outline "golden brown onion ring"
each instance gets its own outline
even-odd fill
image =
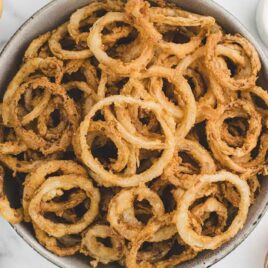
[[[0,160],[2,164],[6,166],[14,172],[15,175],[17,172],[28,173],[34,170],[36,170],[34,169],[44,161],[42,160],[30,161],[18,160],[16,156],[8,155],[1,155],[0,153]]]
[[[198,175],[203,174],[213,174],[216,170],[216,166],[213,159],[208,151],[204,148],[196,141],[184,140],[185,141],[178,142],[173,159],[169,165],[165,168],[161,178],[169,181],[173,184],[184,189],[188,189],[192,187],[196,183],[198,179]],[[192,170],[183,165],[182,160],[179,156],[179,153],[181,153],[183,152],[192,157],[198,164],[199,169],[197,174],[194,167]]]
[[[83,167],[72,161],[56,160],[44,162],[42,164],[26,177],[23,194],[23,205],[25,217],[25,220],[28,221],[30,220],[29,215],[29,210],[28,212],[30,202],[39,188],[45,181],[47,177],[51,174],[57,172],[64,175],[76,174],[80,176],[87,176],[87,172]],[[42,204],[41,207],[42,209]]]
[[[125,63],[119,59],[118,60],[110,57],[103,49],[103,44],[101,36],[101,33],[105,26],[106,25],[116,22],[125,22],[131,24],[128,19],[128,18],[124,13],[116,12],[109,12],[97,21],[93,26],[90,32],[88,39],[88,45],[90,49],[101,64],[106,68],[110,69],[119,74],[123,76],[127,76],[132,73],[137,72],[140,70],[144,69],[151,59],[153,55],[153,49],[149,42],[143,42],[143,48],[141,49],[141,53],[139,57],[129,63]],[[116,66],[116,68],[113,67]]]
[[[220,106],[217,110],[215,115],[213,119],[208,120],[207,127],[207,133],[208,139],[213,151],[217,146],[217,151],[220,150],[222,154],[231,155],[238,157],[245,155],[254,149],[256,145],[261,132],[261,117],[254,107],[250,102],[240,100],[236,100],[238,101],[233,102],[228,105],[224,106]],[[231,118],[240,117],[240,116],[248,120],[249,127],[242,147],[234,148],[230,146],[225,142],[221,138],[221,132],[222,126],[225,120]]]
[[[17,138],[15,134],[13,129],[7,128],[1,123],[0,124],[0,155],[14,154],[15,155],[19,154],[26,151],[27,150],[27,146],[21,141]]]
[[[49,117],[53,110],[59,108],[63,108],[64,112],[66,115],[66,124],[57,138],[54,137],[46,139],[40,130],[40,128],[37,134],[33,129],[28,129],[22,125],[21,121],[18,117],[16,112],[16,107],[19,102],[21,94],[19,90],[15,93],[11,102],[11,105],[15,110],[12,114],[11,122],[15,129],[16,133],[30,149],[37,150],[41,151],[44,155],[48,155],[56,152],[63,151],[68,147],[71,142],[71,138],[78,125],[79,116],[76,109],[74,102],[68,97],[64,89],[60,86],[56,84],[50,82],[45,78],[39,78],[30,82],[33,88],[39,88],[41,87],[49,91],[52,96],[54,96],[58,103],[53,103],[56,105],[49,114],[49,109],[41,110],[44,114],[43,116]],[[33,117],[37,116],[40,112],[39,110]],[[58,126],[62,126],[63,121],[62,120]],[[45,127],[45,134],[48,129]],[[38,118],[42,117],[42,112]],[[53,105],[52,103],[49,105]]]
[[[33,40],[25,52],[24,56],[24,60],[25,62],[28,60],[32,59],[37,58],[40,56],[39,53],[43,46],[47,43],[51,36],[51,32],[48,32],[44,34]]]
[[[192,54],[185,57],[177,64],[176,69],[176,73],[180,74],[189,79],[193,78],[191,74],[189,78],[189,72],[193,74],[192,70],[193,70],[202,76],[203,84],[202,94],[199,96],[195,96],[196,104],[197,108],[196,123],[198,123],[210,118],[213,115],[217,102],[222,103],[226,100],[221,87],[205,66],[204,60],[205,52],[204,47],[201,47]]]
[[[138,262],[142,261],[143,262],[149,262],[154,263],[161,260],[163,258],[167,255],[171,248],[174,243],[175,238],[172,239],[159,242],[147,242],[147,244],[144,249],[143,249],[138,252],[137,259]]]
[[[61,44],[60,41],[68,32],[68,23],[64,23],[55,30],[52,35],[48,42],[49,42],[49,46],[52,53],[58,58],[62,60],[71,60],[86,59],[91,57],[92,56],[92,52],[88,49],[80,50],[69,50],[63,49]]]
[[[257,167],[265,163],[265,154],[267,150],[267,144],[265,140],[266,133],[262,137],[260,134],[262,126],[261,123],[261,116],[250,102],[242,100],[236,100],[238,101],[232,102],[225,106],[221,106],[217,109],[217,113],[214,118],[208,121],[207,126],[207,135],[210,147],[215,158],[224,166],[238,173],[251,173],[255,170],[259,170]],[[249,128],[243,141],[243,146],[234,148],[227,144],[223,136],[222,140],[222,134],[218,128],[222,129],[222,124],[225,119],[236,117],[241,117],[246,118],[249,122]],[[257,144],[259,139],[261,143],[260,149],[257,156],[254,160],[250,154]],[[246,164],[242,161],[246,156],[248,160]]]
[[[224,183],[226,184],[221,185],[221,190],[224,197],[227,200],[231,203],[233,207],[239,207],[240,196],[236,189],[233,185],[229,183]],[[253,204],[255,200],[256,194],[259,191],[260,187],[260,183],[257,176],[256,175],[250,176],[247,175],[246,177],[242,175],[242,179],[245,179],[249,186],[250,190],[250,200],[251,204]]]
[[[190,26],[202,26],[200,27],[210,26],[214,24],[215,23],[215,19],[213,17],[200,15],[189,12],[176,7],[172,8],[167,7],[165,8],[155,7],[151,7],[149,10],[149,14],[151,22],[157,23],[160,21],[168,25],[173,26],[185,27]]]
[[[40,84],[47,81],[46,79],[42,80],[31,80],[21,85],[17,90],[13,97],[13,99],[10,104],[10,111],[13,115],[12,116],[12,122],[14,117],[15,117],[20,121],[22,126],[24,126],[28,124],[40,116],[40,115],[44,110],[47,106],[50,100],[51,95],[50,91],[45,89],[41,97],[41,100],[37,102],[39,103],[34,103],[34,107],[30,112],[26,114],[21,117],[19,115],[19,101],[21,100],[22,96],[27,94],[30,90],[32,95],[34,91],[40,89]],[[33,101],[32,98],[31,101]],[[30,102],[30,100],[27,101]]]
[[[83,115],[85,116],[89,111],[92,107],[96,100],[96,96],[94,91],[86,82],[80,81],[72,81],[65,84],[63,84],[64,89],[68,92],[73,89],[81,91],[83,94],[83,99],[78,101],[74,100],[76,102],[77,106],[81,105],[82,107]],[[82,106],[81,104],[82,101]]]
[[[170,69],[159,66],[153,66],[142,76],[146,78],[149,76],[152,82],[150,88],[152,97],[146,93],[145,89],[142,85],[142,82],[137,80],[131,79],[122,90],[123,95],[131,95],[134,97],[144,99],[150,101],[154,99],[155,101],[160,103],[163,107],[165,109],[176,118],[177,123],[177,133],[176,137],[178,140],[185,137],[185,136],[194,123],[195,119],[195,105],[194,98],[187,83],[183,78],[179,79],[175,77],[175,73]],[[139,111],[137,106],[133,107],[126,107],[120,106],[116,108],[116,117],[121,124],[127,129],[129,133],[133,133],[142,132],[146,134],[146,138],[152,140],[161,137],[159,134],[150,132],[150,123],[152,123],[154,127],[157,123],[156,118],[145,127],[144,125],[140,124],[137,119]],[[178,102],[183,104],[184,113],[182,113],[182,108],[173,104],[173,103],[168,100],[162,91],[162,82],[157,87],[155,78],[158,76],[165,78],[175,86],[174,92],[175,96],[177,93]],[[137,145],[137,146],[142,145],[143,148],[152,149],[152,146],[148,147],[141,139]],[[108,119],[111,120],[113,117],[109,115]],[[133,89],[134,92],[127,92]],[[128,141],[133,143],[133,139]],[[168,115],[166,118],[170,118]]]
[[[68,200],[66,200],[62,202],[52,202],[54,201],[45,202],[41,203],[41,209],[46,212],[63,212],[67,210],[75,207],[81,203],[86,200],[87,196],[86,195],[83,191],[72,192],[68,197]]]
[[[175,55],[179,58],[182,58],[191,53],[201,45],[203,37],[205,36],[206,32],[205,28],[201,30],[199,34],[191,38],[190,42],[183,44],[178,44],[164,41],[161,34],[156,28],[153,23],[154,15],[159,15],[154,12],[158,9],[150,9],[148,2],[141,0],[130,0],[126,5],[126,11],[129,16],[133,19],[135,24],[142,28],[145,35],[154,44],[163,50],[164,52]],[[166,14],[162,13],[162,17],[166,18],[161,21],[162,24],[168,24],[173,19],[169,15],[176,12],[174,9],[166,9]],[[196,23],[198,27],[203,23],[200,19],[198,24],[196,17],[195,22],[188,20],[188,25],[186,26],[192,26]],[[207,22],[208,22],[206,26],[211,26],[215,23],[214,19],[208,19]],[[177,26],[181,26],[181,21],[177,18]],[[184,28],[186,23],[185,22],[188,19],[184,19]],[[175,20],[171,23],[174,24]],[[150,19],[152,15],[152,20]]]
[[[204,232],[210,232],[206,235],[212,235],[210,234],[217,235],[221,234],[225,227],[228,216],[228,211],[226,207],[220,202],[215,198],[211,197],[204,202],[194,207],[191,211],[191,212],[195,217],[202,230],[202,228],[205,222],[209,217],[211,213],[216,213],[218,217],[217,223],[218,222],[217,226],[211,225],[207,226],[206,224]]]
[[[246,127],[247,128],[246,124],[240,120],[241,121],[234,122],[224,123],[222,129],[222,139],[229,145],[233,147],[242,147],[244,142],[245,136],[247,131]]]
[[[86,233],[82,241],[81,248],[81,252],[86,255],[88,255],[97,260],[98,262],[106,264],[122,259],[125,254],[125,242],[123,238],[111,228],[105,225],[95,225],[91,227]],[[99,241],[98,242],[98,238],[106,239],[110,238],[111,243],[111,247],[109,247]]]
[[[114,96],[105,99],[96,104],[89,113],[81,124],[79,129],[76,135],[78,134],[81,151],[81,158],[85,164],[91,169],[92,173],[91,173],[95,180],[102,184],[107,186],[111,185],[124,187],[135,186],[139,185],[140,183],[147,182],[160,175],[165,167],[171,159],[174,151],[175,143],[174,137],[170,129],[164,119],[162,113],[161,108],[155,103],[149,102],[145,102],[130,97],[118,96]],[[130,176],[121,176],[113,174],[105,170],[94,158],[89,148],[86,137],[89,129],[91,120],[96,113],[98,111],[104,107],[113,104],[127,104],[138,105],[143,108],[152,110],[155,114],[163,130],[163,132],[166,138],[164,149],[160,158],[147,170],[141,173]],[[119,131],[122,135],[122,129],[125,133],[125,131],[119,124]]]
[[[8,124],[10,119],[9,108],[10,102],[11,102],[14,95],[22,83],[29,79],[30,75],[39,70],[43,72],[47,71],[52,72],[54,69],[55,73],[49,73],[55,75],[55,77],[56,81],[60,79],[61,79],[62,73],[60,72],[62,68],[62,63],[54,58],[48,58],[44,59],[40,58],[33,58],[35,59],[28,60],[20,69],[14,77],[8,87],[5,93],[3,100],[3,107],[2,111],[3,119],[4,124],[7,125]]]
[[[108,211],[107,218],[112,227],[121,235],[125,238],[131,241],[135,240],[136,236],[141,232],[145,225],[135,217],[135,212],[134,203],[136,198],[140,202],[144,200],[148,201],[151,207],[151,211],[154,217],[158,218],[164,215],[164,207],[162,202],[158,195],[149,189],[145,187],[141,187],[137,188],[133,188],[129,190],[123,190],[118,193],[110,202]]]
[[[151,263],[147,261],[142,261],[139,263],[137,263],[138,258],[139,250],[144,242],[149,241],[154,234],[161,228],[163,224],[166,224],[166,218],[162,217],[161,219],[155,220],[150,221],[146,227],[139,233],[135,240],[131,242],[130,249],[126,257],[126,266],[133,268],[150,268],[154,267],[159,268],[166,268],[173,267],[181,263],[193,258],[197,254],[192,249],[188,248],[178,255],[172,256],[169,259],[157,261],[156,263]]]
[[[159,66],[153,66],[145,73],[145,77],[161,77],[166,78],[169,82],[175,86],[174,92],[175,96],[177,93],[178,103],[183,103],[182,109],[174,108],[174,104],[173,104],[165,98],[163,98],[162,88],[160,87],[152,89],[155,99],[169,112],[173,115],[177,113],[178,115],[183,109],[183,116],[182,120],[178,120],[178,124],[176,132],[176,138],[179,140],[185,138],[185,137],[193,126],[195,122],[196,114],[196,106],[193,94],[189,85],[184,78],[176,75],[176,73],[169,69]],[[151,86],[154,87],[154,85]]]
[[[6,155],[9,154],[15,154],[13,155],[19,154],[27,150],[27,146],[23,143],[19,141],[6,141],[8,142],[0,143],[0,154]]]
[[[51,177],[45,181],[36,193],[36,194],[31,201],[29,207],[29,214],[32,220],[40,229],[44,231],[48,234],[58,238],[62,237],[66,235],[74,234],[82,232],[84,229],[92,223],[98,213],[100,197],[99,190],[93,186],[92,182],[88,178],[77,175],[62,175],[64,176]],[[55,191],[62,190],[69,190],[74,188],[78,188],[82,189],[90,200],[90,207],[82,217],[75,223],[71,224],[55,223],[45,218],[42,214],[41,208],[41,204],[43,199],[46,195],[54,195]]]
[[[212,250],[217,248],[227,241],[234,237],[237,233],[243,226],[246,220],[250,203],[250,191],[247,183],[236,175],[228,172],[223,171],[213,175],[206,175],[200,176],[199,181],[195,186],[190,189],[186,191],[181,200],[178,200],[178,204],[177,213],[175,219],[178,231],[183,241],[197,251],[201,251],[205,249],[210,249]],[[218,182],[229,182],[236,187],[240,194],[239,210],[236,216],[227,230],[221,234],[213,237],[206,236],[198,234],[194,231],[191,227],[189,216],[189,208],[197,198],[201,198],[201,194],[206,197],[206,191],[204,191],[204,188],[209,185]]]
[[[85,82],[87,83],[90,88],[96,92],[98,87],[99,81],[97,74],[98,69],[87,60],[69,60],[64,67],[64,75],[72,75],[76,73],[78,73],[83,77],[84,77]]]
[[[231,90],[243,90],[248,89],[254,86],[257,79],[258,73],[261,67],[259,57],[254,47],[246,39],[239,35],[226,35],[223,37],[221,32],[217,32],[210,35],[207,40],[206,51],[206,64],[210,72],[212,72],[216,79],[218,83],[222,85],[222,86]],[[219,43],[226,44],[236,44],[240,46],[243,50],[244,56],[248,58],[248,63],[250,67],[250,73],[246,72],[242,77],[234,78],[236,77],[231,77],[230,73],[225,71],[221,69],[221,65],[218,62],[217,52],[216,48]],[[233,60],[233,58],[230,59]]]
[[[86,20],[89,19],[93,18],[94,21],[90,22],[93,24],[96,22],[99,17],[97,16],[92,16],[99,11],[122,11],[122,7],[117,0],[117,2],[107,1],[109,2],[93,2],[88,5],[84,7],[79,9],[71,15],[70,20],[68,26],[68,31],[70,35],[75,41],[77,44],[81,44],[86,43],[89,33],[90,32],[81,32],[79,28],[81,27],[81,23]],[[88,25],[89,29],[90,31],[90,25]]]
[[[42,245],[51,252],[61,257],[67,256],[71,256],[79,252],[81,246],[80,243],[71,246],[65,247],[67,246],[58,245],[60,244],[58,240],[54,237],[49,235],[45,232],[38,228],[36,224],[33,224],[34,229],[36,238],[41,245]]]
[[[95,122],[90,125],[89,133],[87,139],[88,144],[92,144],[94,140],[98,135],[102,135],[111,140],[115,145],[117,149],[117,159],[112,161],[110,165],[110,170],[114,171],[115,172],[121,172],[127,166],[129,159],[130,155],[129,146],[120,135],[120,134],[116,129],[115,125],[112,122],[108,124],[105,124],[101,122]]]

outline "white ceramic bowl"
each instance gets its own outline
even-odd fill
[[[2,52],[0,58],[0,94],[3,94],[8,83],[17,70],[21,62],[23,53],[31,40],[43,33],[54,28],[58,25],[66,20],[70,14],[80,7],[89,3],[91,0],[78,0],[74,1],[68,0],[54,0],[31,17],[17,32],[10,40]],[[183,268],[193,268],[208,267],[217,262],[237,247],[250,233],[256,226],[266,211],[268,199],[268,180],[263,178],[261,191],[255,203],[250,209],[247,222],[244,227],[237,235],[237,236],[228,243],[214,251],[209,251],[201,253],[198,257],[179,266]],[[229,13],[222,7],[210,0],[173,0],[178,6],[194,12],[215,17],[218,22],[227,32],[234,33],[240,33],[251,41],[258,50],[263,66],[260,76],[259,82],[264,88],[268,89],[268,61],[261,49],[259,44],[255,41],[247,30]],[[67,257],[61,258],[54,255],[46,250],[37,242],[29,225],[25,224],[21,224],[14,227],[18,234],[34,249],[50,261],[60,267],[69,268],[73,267],[80,268],[89,268],[89,259],[81,256]],[[117,267],[109,265],[110,268]]]
[[[268,0],[260,0],[257,8],[256,17],[256,22],[259,34],[263,42],[268,46]]]

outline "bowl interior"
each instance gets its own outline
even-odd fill
[[[43,33],[54,28],[61,23],[68,19],[69,15],[78,8],[91,2],[90,0],[78,0],[74,1],[66,0],[55,0],[36,13],[20,28],[7,45],[1,54],[0,59],[0,68],[1,72],[0,79],[0,94],[2,97],[9,82],[19,68],[23,54],[31,40]],[[208,267],[215,263],[228,254],[244,240],[255,227],[265,212],[268,204],[268,180],[263,178],[261,182],[262,186],[261,192],[257,198],[255,203],[251,208],[248,216],[248,220],[243,229],[237,235],[234,239],[217,250],[204,252],[194,259],[179,267],[186,268]],[[217,21],[227,32],[234,33],[239,33],[243,35],[251,41],[257,49],[262,60],[263,68],[258,83],[263,87],[268,90],[268,61],[257,42],[252,37],[249,33],[236,19],[220,6],[210,0],[172,0],[179,6],[187,10],[201,14],[210,15],[214,17]],[[33,235],[33,232],[30,226],[26,224],[21,224],[13,227],[18,233],[29,245],[43,256],[58,266],[67,268],[75,267],[84,268],[89,267],[89,259],[82,256],[68,257],[61,258],[54,255],[43,248],[36,240]],[[112,268],[118,265],[109,265]]]

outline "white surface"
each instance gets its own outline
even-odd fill
[[[261,36],[262,41],[268,46],[268,0],[261,0],[258,5],[257,12],[256,20],[257,24],[258,31],[260,36]]]
[[[56,268],[54,266],[41,257],[34,251],[21,239],[18,236],[7,223],[0,219],[0,268],[37,268]],[[240,246],[228,256],[217,264],[212,267],[214,268],[262,268],[265,255],[268,248],[268,212],[257,227],[244,243]],[[3,16],[0,20],[0,49],[8,39],[25,20],[36,10],[40,7],[49,2],[49,0],[4,0],[4,11]],[[250,31],[255,37],[259,39],[255,24],[255,16],[258,0],[217,0],[217,2],[223,6],[237,17]],[[264,50],[268,53],[268,49]]]

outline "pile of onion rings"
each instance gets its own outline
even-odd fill
[[[0,215],[12,224],[24,222],[31,223],[37,240],[48,250],[59,256],[71,256],[79,253],[87,256],[92,267],[113,262],[129,268],[142,267],[169,268],[194,258],[204,250],[214,250],[233,238],[245,224],[249,209],[256,199],[261,187],[260,176],[267,175],[268,125],[268,93],[258,85],[258,76],[261,66],[258,54],[250,42],[240,35],[228,35],[211,17],[194,14],[162,1],[130,0],[94,1],[73,13],[67,22],[33,40],[26,51],[20,68],[7,88],[0,109]]]

